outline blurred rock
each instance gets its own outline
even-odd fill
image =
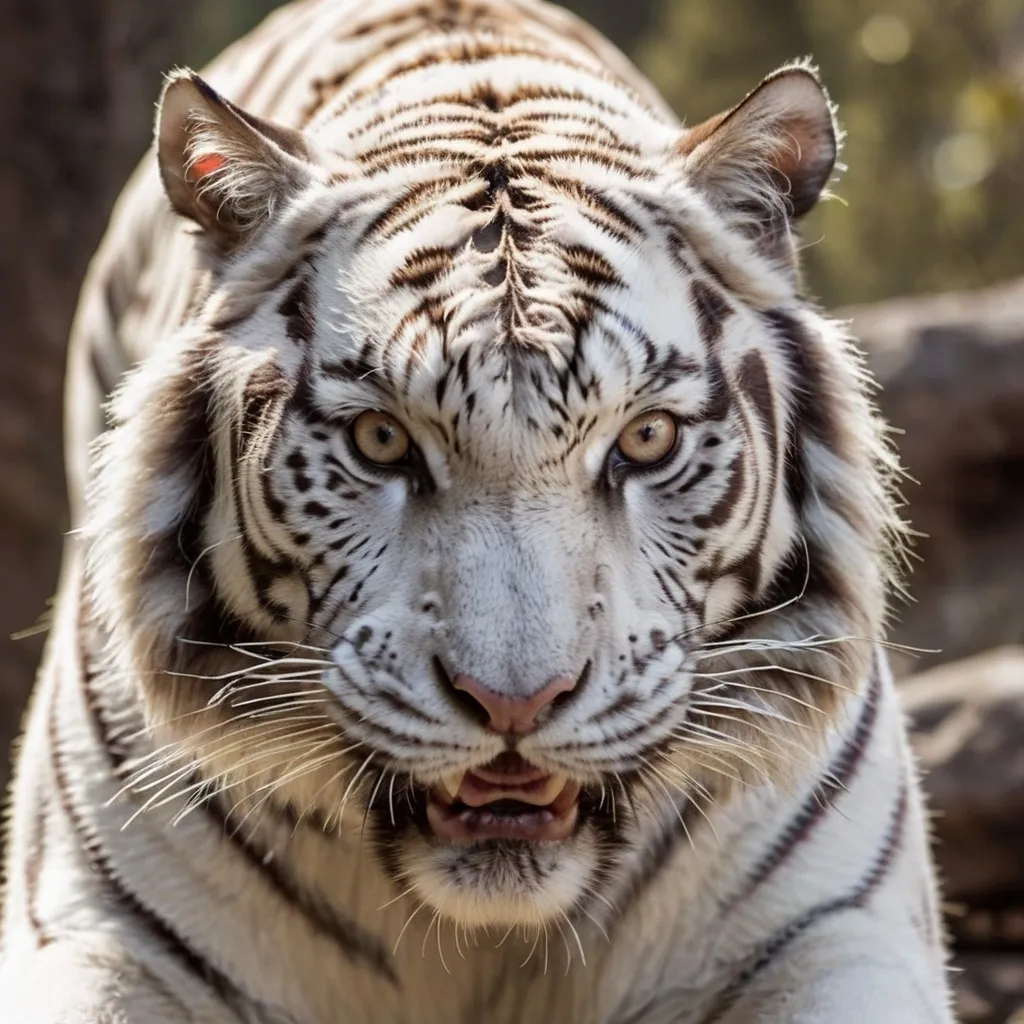
[[[1021,955],[992,952],[962,954],[957,959],[958,976],[954,975],[957,1019],[963,1024],[1024,1024],[1024,959]]]
[[[1006,647],[922,673],[903,683],[902,692],[933,813],[937,857],[948,903],[947,927],[955,948],[955,964],[962,972],[956,979],[960,1016],[964,1024],[1003,1024],[1016,1012],[1021,1013],[1018,1024],[1024,1024],[1024,647]]]
[[[913,646],[942,650],[922,656],[919,667],[963,657],[1003,644],[1024,642],[1024,487],[1024,278],[1001,286],[976,292],[890,301],[838,312],[853,321],[852,329],[865,348],[872,369],[883,387],[879,403],[890,422],[902,432],[897,437],[902,461],[917,484],[907,481],[903,489],[908,502],[907,514],[915,529],[924,534],[915,547],[921,559],[910,582],[915,603],[897,609],[900,619],[893,638]],[[908,671],[911,665],[897,657],[897,670]]]

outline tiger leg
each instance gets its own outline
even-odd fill
[[[238,1024],[238,1019],[224,1005],[207,998],[193,999],[174,990],[172,980],[155,976],[130,955],[105,939],[70,938],[58,939],[20,956],[6,956],[0,984],[4,997],[0,1018],[4,1024]]]
[[[739,994],[723,1015],[714,1014],[706,1024],[918,1024],[952,1024],[953,1019],[946,997],[946,988],[932,953],[911,929],[895,926],[866,908],[852,908],[826,917],[817,925],[806,930],[774,954],[766,954],[748,973],[746,979],[735,987]]]

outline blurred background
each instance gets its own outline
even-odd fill
[[[914,480],[907,483],[908,514],[920,533],[912,603],[899,608],[893,639],[925,651],[895,655],[932,804],[956,957],[959,1010],[965,1023],[1024,1023],[1024,294],[1024,0],[570,0],[572,7],[633,56],[683,118],[692,123],[733,104],[780,62],[810,54],[820,66],[847,132],[844,173],[835,195],[806,221],[804,239],[808,290],[852,323],[883,386],[879,402],[896,428],[903,461]],[[61,450],[61,401],[64,347],[79,284],[119,188],[146,146],[161,72],[179,63],[200,66],[277,5],[258,0],[0,0],[0,345],[0,784],[40,653],[66,519]]]

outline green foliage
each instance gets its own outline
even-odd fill
[[[807,219],[803,232],[809,288],[830,304],[975,286],[1024,272],[1024,6],[1017,0],[742,0],[663,0],[659,17],[633,54],[690,124],[736,103],[763,75],[785,61],[810,54],[819,65],[848,133],[842,161],[849,167],[832,189],[841,201],[825,203]]]
[[[220,51],[250,30],[272,11],[281,5],[280,0],[205,0],[195,6],[190,34],[193,44],[186,63],[195,68],[202,67],[218,55]]]

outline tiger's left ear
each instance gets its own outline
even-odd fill
[[[784,67],[769,76],[737,106],[686,131],[677,145],[693,183],[707,194],[714,205],[762,238],[812,210],[832,174],[838,153],[838,133],[832,105],[814,70],[802,64]]]
[[[198,223],[217,250],[225,254],[243,246],[269,221],[283,201],[317,179],[317,169],[304,135],[299,131],[255,117],[224,98],[195,73],[185,70],[170,75],[161,97],[156,128],[156,146],[160,173],[169,201],[178,212]]]

